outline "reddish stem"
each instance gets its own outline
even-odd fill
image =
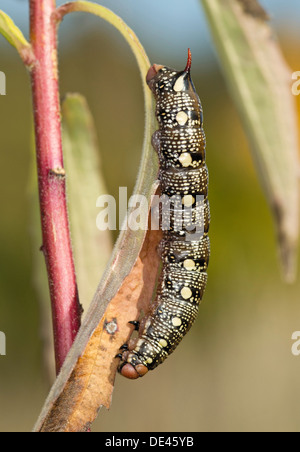
[[[56,369],[58,373],[75,338],[80,326],[81,311],[78,296],[69,230],[65,188],[65,172],[63,166],[58,76],[57,65],[57,46],[56,23],[50,19],[55,9],[55,0],[30,0],[30,35],[32,47],[35,57],[35,63],[31,72],[34,112],[38,176],[43,243],[42,248],[46,262],[51,297],[56,363]]]

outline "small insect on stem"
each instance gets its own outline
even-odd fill
[[[148,312],[140,323],[136,321],[131,322],[138,331],[138,338],[129,340],[129,346],[122,346],[122,352],[117,356],[122,358],[118,369],[122,375],[131,379],[141,377],[164,361],[173,351],[193,324],[198,312],[198,308],[206,286],[210,247],[208,235],[210,216],[208,197],[208,172],[205,162],[205,148],[206,142],[203,127],[203,115],[201,103],[191,79],[192,54],[189,48],[187,63],[184,71],[176,71],[165,66],[155,64],[149,69],[146,80],[156,99],[156,112],[159,128],[152,137],[153,146],[158,154],[160,166],[159,177],[161,193],[161,226],[163,237],[158,249],[162,260],[162,271],[159,279],[156,297]],[[169,212],[168,227],[164,223],[164,213]]]

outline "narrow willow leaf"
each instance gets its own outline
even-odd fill
[[[24,62],[28,66],[32,65],[34,57],[31,50],[31,46],[24,36],[19,28],[15,24],[13,21],[7,14],[0,10],[0,32],[7,40],[10,44],[16,48]]]
[[[97,373],[90,369],[99,369],[99,355],[101,349],[97,334],[100,327],[100,338],[105,334],[103,327],[103,317],[111,300],[120,295],[125,302],[124,307],[123,318],[126,312],[131,317],[131,313],[126,304],[126,292],[133,293],[142,286],[147,288],[147,282],[143,281],[145,274],[142,267],[138,277],[132,276],[141,259],[139,257],[144,240],[148,221],[147,217],[141,223],[141,230],[133,231],[128,228],[123,228],[117,241],[110,260],[77,336],[58,377],[51,390],[33,431],[38,431],[42,429],[46,419],[52,419],[52,414],[78,403],[72,397],[74,372],[90,372],[92,381]],[[133,31],[117,16],[102,6],[88,2],[78,1],[64,5],[57,10],[57,21],[61,20],[65,14],[75,11],[83,11],[91,13],[103,18],[116,27],[122,34],[130,45],[136,58],[141,75],[144,92],[146,119],[145,117],[145,133],[142,157],[134,194],[144,195],[151,205],[151,195],[156,193],[157,185],[158,161],[151,145],[151,136],[155,129],[154,104],[151,93],[147,86],[145,79],[150,63],[148,58],[141,44]],[[96,416],[91,387],[86,386],[86,402],[89,406],[85,407],[86,411],[90,413],[89,421]],[[105,376],[113,382],[117,366],[108,366],[110,374]],[[129,331],[119,329],[118,334],[118,340],[122,339],[121,335],[125,334],[128,339]],[[107,404],[107,394],[102,401],[97,397],[97,406]],[[106,383],[98,377],[97,383],[93,388]],[[80,425],[85,425],[88,418],[86,417],[80,420]],[[86,360],[89,369],[85,366],[81,368],[82,360]],[[114,347],[122,344],[115,340]],[[153,273],[155,273],[154,265],[152,260]],[[72,425],[68,424],[68,428],[72,429]],[[131,208],[128,214],[135,209]],[[126,288],[123,293],[124,283]],[[139,299],[135,297],[135,303]],[[47,427],[51,431],[51,425]]]
[[[284,275],[287,281],[293,280],[295,275],[299,220],[298,172],[299,165],[298,156],[298,139],[296,109],[291,89],[292,72],[287,66],[271,29],[266,21],[267,15],[256,0],[202,0],[229,88],[240,114],[250,143],[254,161],[276,224],[280,256]]]
[[[62,107],[63,143],[64,157],[67,179],[68,208],[71,228],[72,243],[80,301],[85,312],[88,307],[112,252],[112,238],[109,230],[99,231],[96,226],[96,201],[97,197],[107,193],[101,169],[100,157],[93,120],[87,104],[84,98],[77,94],[69,94],[64,101]]]
[[[144,93],[144,97],[146,116],[144,147],[151,142],[151,136],[154,126],[154,116],[151,114],[153,106],[153,102],[151,94],[145,81],[145,77],[150,65],[149,60],[142,45],[133,30],[129,28],[124,21],[110,10],[100,5],[91,2],[78,0],[79,1],[67,3],[58,8],[56,14],[58,23],[62,20],[65,15],[72,12],[83,12],[95,15],[109,23],[119,31],[126,40],[135,56],[142,78]]]

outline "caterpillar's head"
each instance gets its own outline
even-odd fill
[[[148,72],[146,77],[146,81],[149,87],[156,97],[172,92],[176,93],[184,91],[195,91],[194,85],[193,85],[190,74],[192,58],[190,49],[188,49],[188,58],[186,67],[184,71],[176,71],[165,66],[155,64],[151,66]]]
[[[130,379],[136,379],[143,376],[148,372],[148,368],[145,365],[141,364],[134,366],[130,363],[126,362],[127,363],[124,363],[120,366],[119,371],[121,374],[123,376]]]

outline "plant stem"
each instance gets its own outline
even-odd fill
[[[32,49],[35,56],[35,63],[31,71],[36,143],[39,192],[43,243],[42,248],[46,262],[51,299],[55,348],[56,368],[58,373],[80,327],[81,308],[79,303],[74,264],[72,253],[67,210],[65,186],[65,174],[63,162],[60,115],[59,90],[57,63],[57,44],[56,25],[51,17],[55,9],[55,0],[30,0],[30,34]]]

